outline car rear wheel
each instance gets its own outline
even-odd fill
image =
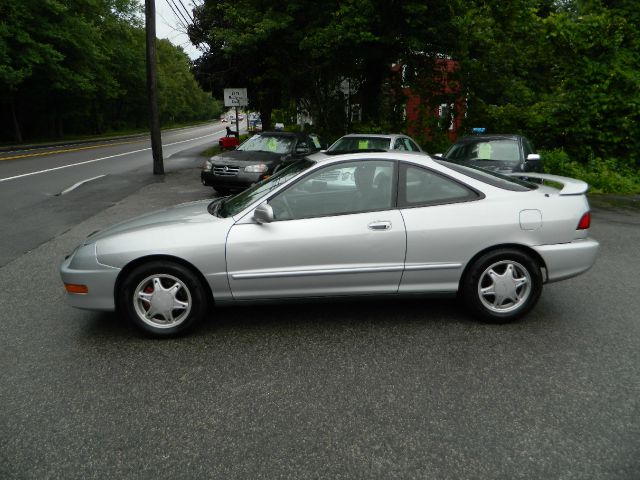
[[[178,263],[163,261],[153,261],[137,267],[131,271],[122,284],[119,297],[119,306],[135,326],[155,336],[164,337],[182,334],[192,328],[205,317],[208,307],[208,292],[200,279],[189,269]]]
[[[472,314],[481,320],[490,323],[505,323],[516,320],[526,314],[538,302],[542,289],[542,275],[539,264],[529,255],[518,250],[510,249],[500,249],[483,255],[476,260],[470,267],[463,278],[461,294],[466,306]]]

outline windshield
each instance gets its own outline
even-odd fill
[[[370,137],[343,137],[334,143],[328,150],[330,152],[351,152],[361,150],[390,150],[390,138]]]
[[[471,165],[462,165],[440,160],[434,160],[438,163],[457,172],[461,173],[476,180],[483,182],[492,186],[512,191],[530,191],[538,188],[538,185],[520,179],[515,177],[500,174],[496,172],[490,171]]]
[[[295,141],[294,137],[261,135],[255,135],[238,147],[238,150],[243,151],[255,151],[270,152],[278,154],[284,154],[292,152]]]
[[[471,142],[467,142],[453,145],[449,151],[445,155],[448,160],[455,161],[496,161],[518,163],[521,161],[520,149],[517,140],[499,139],[501,140],[480,140]]]
[[[266,195],[293,177],[316,163],[308,159],[304,159],[294,163],[280,170],[275,174],[268,178],[254,185],[240,193],[227,199],[223,199],[223,202],[214,211],[222,217],[226,217],[236,215],[257,200]]]

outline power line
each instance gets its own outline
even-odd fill
[[[186,26],[180,19],[176,11],[170,2],[170,0],[166,0],[167,5],[169,6],[174,15],[174,16],[178,22],[179,26],[186,31],[187,27]]]
[[[192,22],[190,23],[195,23],[194,19],[191,14],[185,6],[182,0],[178,0],[178,1],[187,15],[188,19]]]
[[[174,5],[175,9],[175,11],[172,7],[172,10],[177,17],[179,13],[179,17],[183,19],[182,25],[186,32],[187,26],[190,22],[184,16],[175,2],[175,0],[170,0],[173,5]]]

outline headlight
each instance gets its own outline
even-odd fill
[[[257,164],[255,165],[250,165],[246,167],[245,167],[244,171],[248,173],[264,173],[268,171],[268,169],[267,165],[263,164]]]
[[[210,158],[209,160],[206,161],[203,167],[203,170],[211,170],[212,166],[212,162]]]
[[[72,253],[71,257],[70,268],[77,270],[88,270],[95,269],[96,263],[96,243],[81,245]]]

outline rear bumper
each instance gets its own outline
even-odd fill
[[[533,247],[540,255],[544,261],[547,269],[547,282],[553,282],[573,277],[581,274],[587,271],[594,265],[599,247],[599,243],[595,240],[591,238],[586,238],[567,243]]]

